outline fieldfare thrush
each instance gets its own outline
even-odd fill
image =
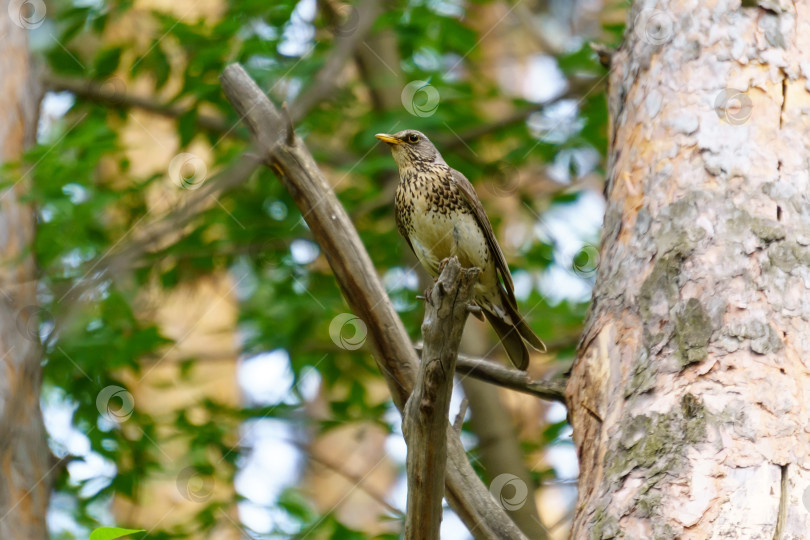
[[[512,362],[518,369],[526,370],[529,360],[529,353],[524,340],[534,348],[543,352],[546,348],[518,312],[512,278],[503,253],[495,237],[491,224],[473,187],[464,175],[448,166],[436,148],[424,134],[415,130],[404,130],[392,135],[378,133],[376,137],[390,146],[401,177],[395,195],[395,216],[398,229],[424,268],[435,278],[440,274],[442,260],[456,255],[462,267],[479,267],[481,272],[474,290],[474,298],[498,336]]]

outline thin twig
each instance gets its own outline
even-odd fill
[[[193,228],[186,226],[204,212],[216,204],[220,195],[246,182],[257,169],[260,163],[268,164],[264,152],[256,150],[256,154],[249,152],[226,169],[206,180],[203,186],[183,200],[180,207],[137,225],[127,234],[131,240],[121,243],[111,252],[90,261],[84,266],[84,276],[72,284],[67,292],[59,293],[62,304],[68,306],[63,311],[64,315],[54,322],[55,328],[48,337],[50,342],[59,335],[58,331],[83,293],[93,288],[101,281],[115,275],[119,271],[131,268],[144,256],[166,248],[191,233]],[[103,82],[64,77],[51,73],[40,75],[44,86],[53,91],[69,91],[78,96],[114,107],[142,109],[160,115],[178,119],[190,110],[180,105],[163,104],[152,98],[139,97],[127,93],[125,85],[121,79],[113,79]],[[233,126],[218,118],[198,115],[197,120],[200,126],[217,132],[234,133]],[[341,42],[357,47],[370,28],[380,10],[364,14],[371,15],[369,21],[364,18],[353,33],[351,40]],[[311,95],[305,106],[297,103],[299,114],[303,115],[318,103]],[[329,81],[329,92],[318,94],[321,100],[336,87],[334,81]],[[332,69],[337,61],[329,62],[320,71]],[[327,73],[315,79],[328,79]]]
[[[199,189],[191,194],[177,207],[170,211],[143,222],[128,232],[129,241],[121,243],[100,257],[89,261],[82,269],[84,276],[79,279],[74,280],[67,290],[57,292],[59,301],[63,308],[59,317],[54,322],[54,329],[49,336],[45,348],[58,337],[60,329],[70,317],[83,294],[97,286],[99,282],[115,277],[117,273],[133,267],[146,255],[167,248],[192,232],[193,228],[189,226],[193,220],[214,205],[221,194],[245,182],[257,170],[259,163],[253,158],[243,157],[232,166],[211,178]]]
[[[592,42],[589,45],[592,50],[596,53],[600,63],[604,68],[610,69],[612,61],[612,58],[615,52],[615,50],[607,46],[608,45]]]
[[[98,81],[80,78],[62,76],[49,72],[41,74],[41,79],[46,89],[53,91],[67,91],[78,97],[116,108],[127,109],[134,108],[171,118],[178,118],[190,112],[193,108],[175,104],[164,103],[153,97],[136,96],[126,91],[126,85],[122,78],[112,78],[106,81]],[[198,114],[196,120],[199,127],[217,133],[238,136],[239,132],[232,130],[230,125],[224,119],[209,115]]]
[[[460,405],[459,410],[453,423],[453,427],[457,432],[461,431],[466,414],[469,407],[469,399],[466,397],[464,397]]]
[[[526,372],[506,367],[489,360],[462,355],[458,355],[456,366],[456,372],[473,377],[479,380],[538,397],[542,399],[559,402],[565,404],[564,392],[568,377],[560,376],[547,380],[534,380]],[[421,356],[422,352],[422,345],[416,345],[415,349]]]

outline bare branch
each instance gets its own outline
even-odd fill
[[[301,139],[292,148],[283,143],[285,119],[240,65],[230,65],[221,76],[224,92],[238,113],[244,117],[260,148],[301,211],[313,234],[329,260],[337,281],[350,307],[366,324],[377,363],[389,387],[394,402],[401,411],[414,386],[418,361],[409,338],[378,277],[374,266],[348,216]],[[447,421],[448,461],[446,476],[447,499],[459,517],[479,538],[497,540],[526,538],[489,493],[471,466],[458,436]]]
[[[532,379],[526,372],[506,367],[484,359],[459,355],[456,367],[456,371],[483,381],[538,397],[542,399],[559,402],[565,404],[564,392],[568,377],[559,377],[545,381]]]
[[[180,207],[140,224],[129,233],[131,240],[119,243],[115,249],[101,257],[87,262],[84,280],[73,284],[67,292],[61,294],[61,300],[69,300],[72,304],[100,281],[120,271],[135,266],[144,255],[167,248],[187,235],[192,229],[186,226],[198,216],[216,204],[219,195],[247,181],[265,158],[248,152],[225,170],[206,181],[204,186],[187,197]],[[160,103],[153,99],[135,96],[126,93],[122,83],[120,89],[113,84],[59,76],[51,73],[46,73],[39,76],[47,89],[69,91],[79,96],[122,108],[138,108],[157,114],[177,119],[188,111],[187,107]],[[356,29],[352,33],[353,39],[341,38],[343,46],[357,47],[379,12],[372,10],[373,17],[367,22],[363,15]],[[197,120],[201,127],[228,134],[235,132],[233,128],[218,118],[199,115]],[[296,103],[302,114],[317,103],[308,97],[306,107]],[[291,118],[288,123],[288,144],[294,143],[294,132]],[[328,92],[319,94],[321,100],[335,89],[335,81],[328,80]],[[333,69],[338,60],[330,60],[321,70]],[[48,340],[54,340],[59,332],[52,331]],[[315,80],[328,79],[327,74],[319,74]],[[65,316],[54,322],[57,330]],[[367,0],[370,5],[377,0]]]
[[[546,381],[532,379],[526,372],[507,367],[489,360],[458,354],[456,366],[456,372],[492,384],[535,396],[546,400],[555,401],[565,404],[564,390],[567,383],[567,376],[559,376]],[[416,345],[415,349],[420,356],[423,354],[423,345]]]
[[[469,407],[469,401],[467,397],[463,397],[459,410],[453,423],[453,427],[457,433],[461,431],[465,417]]]
[[[46,345],[59,337],[59,330],[70,317],[83,294],[97,285],[101,280],[113,277],[119,272],[134,267],[140,259],[149,253],[165,249],[190,233],[191,229],[188,225],[198,216],[216,204],[219,195],[245,182],[257,169],[259,164],[256,158],[245,156],[229,168],[213,177],[200,188],[190,194],[181,206],[147,221],[128,234],[131,240],[119,244],[101,257],[88,262],[84,269],[84,278],[75,280],[67,291],[58,293],[63,309],[58,319],[54,321],[54,330],[50,333]]]
[[[407,459],[408,493],[405,532],[405,540],[438,540],[441,521],[447,451],[447,429],[449,405],[452,392],[457,352],[473,293],[473,288],[480,272],[479,268],[462,269],[457,258],[453,257],[445,265],[441,274],[429,293],[422,330],[425,344],[415,388],[406,405],[402,430],[408,447]]]
[[[121,87],[113,83],[63,76],[47,72],[41,75],[41,80],[46,89],[53,91],[67,91],[81,98],[118,108],[126,109],[133,108],[139,109],[170,118],[178,118],[188,113],[192,109],[181,105],[163,103],[154,98],[148,97],[136,96],[126,92],[123,81],[119,79]],[[206,130],[221,133],[237,134],[224,119],[209,115],[200,114],[196,117],[198,126]]]

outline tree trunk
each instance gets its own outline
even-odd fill
[[[807,420],[810,397],[810,203],[808,192],[810,77],[810,4],[760,0],[761,7],[740,7],[740,1],[648,0],[633,3],[625,43],[613,57],[609,99],[612,125],[602,257],[591,309],[567,393],[581,471],[573,539],[804,539],[810,530],[810,428]]]
[[[27,178],[18,174],[3,173],[0,182],[14,184],[0,192],[0,538],[11,540],[43,540],[47,538],[46,515],[51,486],[50,473],[52,469],[39,402],[41,379],[41,349],[37,330],[39,310],[36,305],[35,263],[30,253],[34,234],[34,217],[31,206],[20,201],[28,190]],[[30,65],[25,26],[36,18],[37,13],[10,13],[8,0],[0,0],[0,164],[19,159],[25,147],[34,141],[38,101]]]

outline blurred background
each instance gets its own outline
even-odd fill
[[[598,261],[607,134],[606,70],[588,43],[619,44],[628,6],[616,0],[403,1],[267,0],[41,0],[26,2],[22,16],[44,85],[38,137],[23,161],[3,170],[4,186],[30,177],[37,221],[38,304],[20,312],[20,331],[44,345],[43,410],[59,478],[47,519],[54,539],[85,538],[95,527],[112,524],[146,529],[134,538],[394,539],[401,531],[406,492],[400,419],[365,343],[366,325],[349,312],[325,260],[295,205],[272,172],[251,160],[249,134],[223,97],[217,77],[228,63],[240,62],[276,103],[287,102],[297,128],[352,218],[401,317],[416,343],[424,309],[417,297],[429,282],[396,230],[392,209],[397,177],[391,153],[372,135],[412,128],[426,132],[449,163],[473,182],[511,265],[521,309],[550,350],[534,358],[529,372],[537,379],[563,373],[572,362]],[[451,407],[451,419],[467,397],[462,438],[477,472],[531,538],[565,538],[576,495],[577,464],[563,406],[459,377]],[[490,329],[473,318],[466,329],[461,352],[505,361]],[[473,537],[448,508],[441,529],[446,540]]]

